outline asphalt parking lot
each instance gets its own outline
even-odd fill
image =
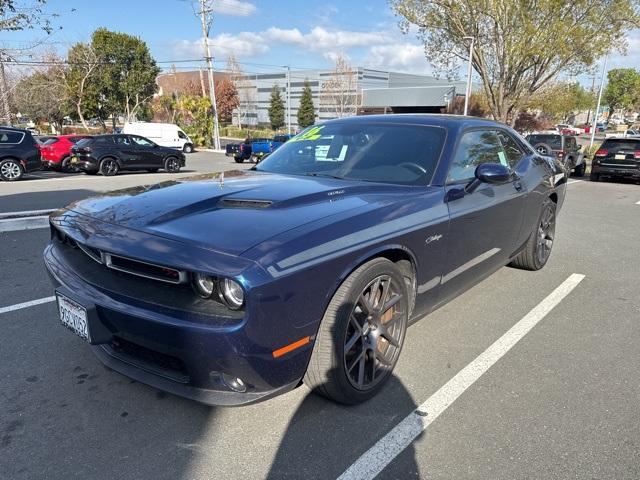
[[[537,479],[640,479],[640,297],[638,291],[640,220],[640,185],[627,181],[590,182],[586,177],[571,179],[565,204],[558,220],[554,250],[547,266],[537,273],[504,268],[463,295],[412,326],[392,381],[374,400],[356,407],[335,406],[303,387],[258,405],[234,409],[208,407],[150,388],[104,368],[81,340],[60,325],[41,254],[49,238],[47,228],[0,230],[0,323],[4,339],[0,347],[0,479],[104,479],[119,478],[162,479],[246,479],[269,478],[316,479],[354,478]],[[108,178],[40,172],[20,182],[0,183],[0,213],[47,210],[100,191],[172,179],[170,174],[131,173]],[[220,153],[200,152],[190,155],[180,176],[247,167],[251,164],[237,164]]]

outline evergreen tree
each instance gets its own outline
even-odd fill
[[[305,128],[315,123],[315,108],[313,102],[311,87],[308,79],[305,79],[301,96],[299,108],[297,114],[297,122],[300,128]]]
[[[277,83],[273,86],[270,98],[270,106],[268,110],[268,114],[272,129],[276,130],[284,125],[285,121],[285,109],[284,102],[281,95],[279,85],[278,87]]]

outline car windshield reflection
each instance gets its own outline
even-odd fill
[[[435,170],[441,154],[445,137],[445,130],[438,127],[417,125],[413,126],[375,123],[363,123],[354,125],[330,125],[310,127],[280,147],[253,169],[258,171],[282,174],[303,175],[361,181],[406,184],[428,184]]]

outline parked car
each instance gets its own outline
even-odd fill
[[[564,165],[568,172],[573,171],[576,176],[580,177],[584,176],[586,169],[586,163],[583,154],[579,152],[583,145],[577,143],[576,139],[572,136],[557,134],[534,134],[526,137],[527,140],[539,154],[558,158]]]
[[[596,126],[596,132],[605,132],[608,126],[604,123],[598,123]],[[592,133],[593,124],[590,125],[586,125],[584,129],[586,134],[587,133]]]
[[[156,172],[162,168],[169,173],[177,173],[186,163],[185,155],[180,151],[173,148],[160,146],[143,136],[120,134],[106,134],[90,136],[77,142],[71,149],[71,164],[85,173],[91,175],[99,173],[105,176],[112,176],[124,170],[146,170],[150,172]]]
[[[595,154],[592,163],[590,177],[590,181],[598,181],[602,178],[621,177],[640,179],[640,137],[634,137],[632,138],[606,138]]]
[[[61,135],[49,137],[40,147],[44,167],[50,169],[65,172],[75,171],[76,169],[71,162],[71,147],[84,138],[89,138],[89,135],[76,134],[74,135]]]
[[[557,130],[563,135],[573,135],[575,136],[584,133],[584,129],[567,124],[559,124],[557,125],[556,126]]]
[[[193,142],[190,138],[181,128],[174,124],[145,122],[126,122],[122,131],[114,132],[115,133],[133,134],[145,137],[157,144],[166,147],[170,147],[180,149],[185,153],[191,153],[195,150]]]
[[[605,138],[621,138],[636,137],[640,137],[640,130],[628,129],[627,130],[608,134],[605,134]]]
[[[446,303],[505,265],[531,270],[543,269],[550,256],[555,238],[556,217],[566,196],[567,174],[559,160],[539,155],[510,127],[485,119],[439,115],[379,115],[336,119],[309,127],[251,169],[127,189],[76,202],[50,215],[51,240],[43,255],[55,290],[61,323],[87,342],[97,357],[109,367],[139,381],[208,404],[229,406],[253,403],[291,390],[303,382],[320,394],[340,403],[353,404],[372,398],[389,379],[399,357],[409,324]]]
[[[272,153],[291,138],[293,136],[289,134],[279,134],[274,136],[274,138],[270,140],[252,141],[252,148],[251,157],[253,161],[258,162],[262,159],[263,156]]]
[[[246,160],[251,159],[252,149],[252,142],[268,142],[271,140],[267,138],[253,137],[247,137],[243,143],[230,143],[226,145],[225,150],[225,155],[228,156],[233,157],[236,163],[242,163]]]
[[[0,127],[0,179],[4,181],[16,181],[22,178],[24,174],[43,169],[39,147],[37,142],[29,131],[10,127]]]

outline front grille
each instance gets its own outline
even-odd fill
[[[182,383],[188,383],[189,379],[189,375],[186,365],[180,358],[163,353],[140,345],[115,335],[109,345],[113,355],[126,362],[144,369],[151,372]]]

